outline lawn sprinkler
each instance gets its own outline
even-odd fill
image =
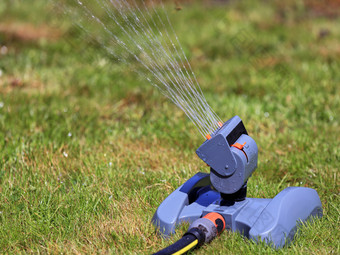
[[[248,238],[257,241],[263,241],[276,248],[282,247],[292,240],[299,224],[313,217],[322,217],[322,207],[320,199],[317,193],[314,189],[303,187],[288,187],[271,199],[257,198],[247,198],[247,181],[257,167],[258,149],[256,143],[248,134],[240,118],[235,116],[223,124],[219,123],[220,128],[207,136],[207,140],[197,149],[196,153],[210,168],[210,174],[198,172],[167,197],[160,205],[154,215],[152,221],[159,232],[164,236],[168,236],[174,233],[176,226],[184,222],[190,222],[190,226],[183,238],[156,254],[181,254],[196,246],[210,241],[225,228],[232,231],[236,231]]]

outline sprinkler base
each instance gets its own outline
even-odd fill
[[[322,217],[322,208],[320,199],[317,193],[314,189],[302,187],[288,187],[282,191],[272,199],[254,198],[246,198],[241,201],[236,201],[226,200],[222,198],[220,193],[211,188],[210,178],[209,174],[199,172],[178,188],[165,199],[158,208],[153,217],[152,222],[162,235],[166,237],[174,233],[176,226],[184,222],[189,222],[190,224],[197,219],[211,212],[216,212],[220,214],[224,217],[226,225],[226,229],[240,233],[246,237],[258,241],[263,241],[277,248],[289,243],[293,238],[299,224],[308,220],[314,217]]]

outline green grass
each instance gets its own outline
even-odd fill
[[[151,86],[131,71],[135,64],[125,65],[110,60],[103,51],[97,50],[66,22],[62,22],[43,1],[5,1],[0,2],[0,47],[4,46],[0,59],[0,253],[75,253],[150,254],[175,241],[186,230],[184,225],[171,240],[163,240],[156,235],[150,222],[156,208],[167,195],[198,171],[209,171],[195,154],[195,149],[204,141],[185,115]],[[301,227],[294,243],[276,252],[263,244],[255,244],[234,233],[225,233],[210,244],[195,250],[192,254],[295,253],[316,254],[339,253],[339,184],[338,175],[340,156],[340,67],[339,26],[340,18],[335,11],[312,1],[254,1],[241,0],[220,4],[204,3],[184,4],[181,12],[169,11],[174,26],[210,105],[225,120],[237,114],[242,118],[250,134],[257,142],[259,149],[259,165],[249,182],[248,196],[271,198],[287,186],[304,186],[316,189],[323,203],[324,215],[322,219]]]

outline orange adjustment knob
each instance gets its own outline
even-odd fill
[[[208,140],[211,139],[211,135],[209,134],[207,134],[206,137]]]
[[[233,147],[234,147],[242,151],[246,157],[248,163],[248,157],[246,153],[243,149],[244,145],[245,147],[246,142],[242,143],[244,144],[236,143],[230,146]]]
[[[240,150],[243,150],[244,145],[245,147],[246,142],[245,142],[242,144],[236,143],[231,146],[232,147],[234,147]]]

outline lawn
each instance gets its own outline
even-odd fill
[[[74,28],[69,17],[62,18],[48,1],[40,0],[31,1],[5,0],[0,3],[0,252],[12,254],[23,253],[110,254],[150,254],[172,243],[184,233],[187,226],[182,226],[170,240],[163,240],[156,234],[150,221],[158,205],[175,189],[198,171],[209,172],[207,166],[196,156],[195,151],[204,140],[184,113],[134,71],[140,67],[132,61],[125,63],[117,62],[103,50],[96,48],[88,35]],[[259,147],[259,161],[258,168],[248,182],[248,197],[271,198],[288,186],[302,186],[316,189],[322,201],[324,217],[300,227],[294,243],[277,251],[263,244],[256,244],[235,233],[225,232],[210,244],[193,251],[192,254],[297,254],[340,254],[339,214],[340,108],[340,4],[337,0],[320,2],[315,0],[287,1],[212,1],[190,1],[181,5],[181,11],[175,11],[175,4],[170,2],[167,6],[170,18],[209,104],[224,121],[235,115],[240,116]]]

